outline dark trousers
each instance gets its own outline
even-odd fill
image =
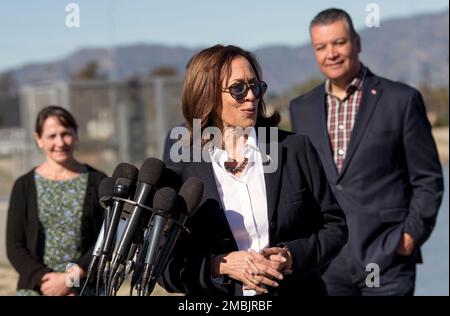
[[[341,253],[330,265],[322,276],[327,288],[328,295],[333,296],[410,296],[414,295],[416,274],[416,259],[412,256],[405,257],[397,255],[391,267],[385,271],[381,271],[379,278],[379,287],[375,286],[370,287],[371,283],[367,284],[365,279],[363,280],[355,281],[355,275],[351,273],[350,262],[349,256]],[[368,278],[373,281],[370,277]]]

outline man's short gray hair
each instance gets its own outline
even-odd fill
[[[346,22],[349,28],[351,38],[353,39],[358,35],[354,28],[353,23],[351,18],[347,12],[341,9],[334,8],[330,8],[320,12],[315,16],[311,22],[309,27],[310,33],[313,27],[317,25],[327,25],[333,23],[337,21],[342,21],[342,20]]]

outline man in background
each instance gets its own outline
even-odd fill
[[[430,235],[434,227],[443,192],[442,172],[423,101],[419,92],[412,87],[377,76],[359,61],[361,41],[348,14],[341,9],[328,9],[319,13],[310,23],[310,35],[317,64],[326,78],[325,82],[308,93],[293,100],[290,106],[291,120],[294,131],[308,135],[317,150],[334,193],[340,205],[346,214],[349,231],[348,242],[337,258],[328,266],[323,275],[330,295],[413,295],[415,286],[416,264],[422,262],[420,248]]]

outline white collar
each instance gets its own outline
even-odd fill
[[[249,129],[248,137],[244,146],[244,156],[248,158],[249,163],[256,161],[256,154],[260,151],[257,138],[256,131],[254,127]],[[225,168],[224,165],[225,162],[229,161],[229,157],[228,152],[218,147],[215,147],[211,142],[210,145],[209,150],[211,158],[211,161],[218,163],[221,168]]]

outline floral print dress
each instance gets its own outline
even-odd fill
[[[86,172],[75,178],[67,180],[51,180],[43,177],[35,172],[34,177],[36,186],[39,217],[45,236],[45,244],[43,260],[44,264],[52,269],[56,272],[66,272],[69,264],[75,262],[81,255],[81,229],[82,213],[87,185],[88,173]],[[40,295],[37,291],[26,289],[18,289],[16,294],[20,296]]]

